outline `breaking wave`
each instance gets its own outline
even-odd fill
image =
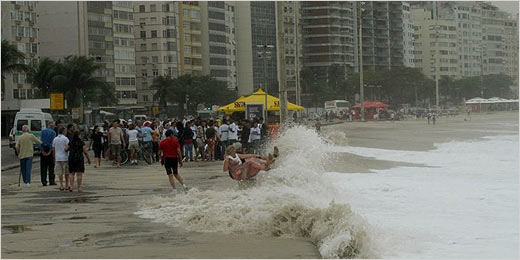
[[[187,194],[170,197],[153,197],[141,203],[140,210],[135,214],[172,226],[182,226],[191,231],[202,232],[242,233],[256,235],[294,238],[301,237],[309,239],[317,246],[322,257],[327,258],[377,258],[375,244],[371,236],[371,228],[363,218],[351,210],[347,198],[339,196],[336,186],[322,176],[325,171],[324,166],[332,161],[331,144],[317,135],[313,130],[298,126],[286,130],[272,145],[278,145],[281,154],[274,168],[267,173],[260,173],[257,177],[256,185],[248,189],[209,190],[203,191],[192,189]]]

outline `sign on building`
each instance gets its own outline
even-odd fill
[[[80,115],[79,111],[80,112],[79,108],[72,108],[72,114],[71,112],[72,118],[73,119],[79,119],[79,113]]]
[[[51,93],[50,96],[50,109],[53,110],[63,110],[64,108],[64,94],[62,93]]]

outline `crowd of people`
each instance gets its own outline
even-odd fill
[[[17,141],[16,148],[20,161],[21,176],[26,185],[30,185],[31,179],[32,158],[34,153],[33,143],[40,144],[41,157],[40,164],[42,186],[57,185],[55,178],[55,168],[58,173],[61,191],[73,191],[75,178],[77,183],[77,191],[82,192],[81,185],[83,181],[85,158],[91,163],[89,151],[93,149],[94,157],[94,168],[100,167],[103,159],[112,161],[112,166],[121,167],[122,151],[128,152],[130,165],[139,165],[139,153],[143,151],[151,155],[149,163],[155,163],[160,162],[165,168],[172,188],[176,190],[174,176],[184,189],[188,189],[178,171],[178,166],[182,168],[183,162],[210,161],[221,160],[225,165],[225,171],[229,171],[232,178],[238,180],[252,177],[261,170],[269,169],[269,165],[274,161],[272,155],[261,157],[264,152],[268,138],[268,128],[261,118],[254,120],[237,120],[229,118],[210,120],[192,119],[184,118],[179,120],[149,121],[114,120],[111,124],[107,121],[102,125],[94,125],[93,132],[89,134],[76,130],[74,124],[70,124],[65,127],[62,121],[56,126],[53,121],[42,131],[40,139],[31,134],[28,126],[23,126],[23,134]],[[235,151],[241,154],[244,164],[228,164],[230,158],[237,163]],[[243,169],[243,173],[239,174],[239,169]]]

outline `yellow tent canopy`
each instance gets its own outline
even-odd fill
[[[245,111],[246,104],[251,103],[260,103],[265,104],[265,99],[266,93],[261,89],[258,90],[251,95],[246,97],[242,96],[234,102],[224,106],[220,107],[217,111],[222,111],[230,114],[234,112]],[[280,111],[280,99],[273,96],[267,94],[267,105],[268,111]],[[288,102],[288,110],[292,111],[293,110],[303,110],[304,107]]]

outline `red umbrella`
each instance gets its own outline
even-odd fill
[[[390,106],[379,101],[365,101],[364,104],[365,108],[385,108]],[[356,104],[352,107],[356,108],[360,108],[360,104]]]

